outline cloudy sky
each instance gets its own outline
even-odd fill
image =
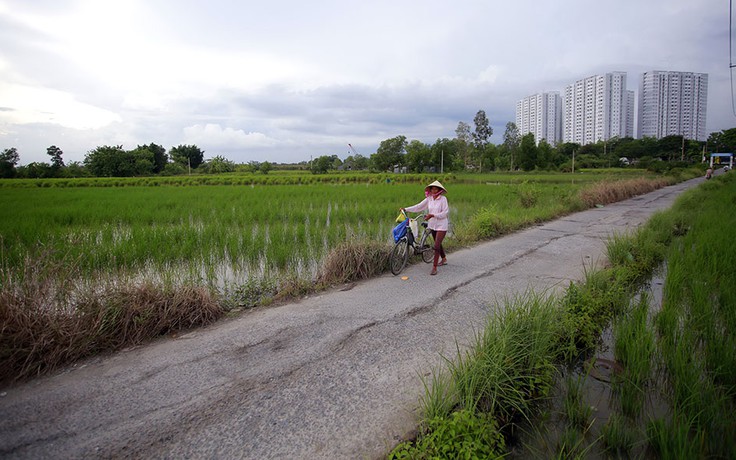
[[[453,138],[459,120],[471,124],[477,110],[485,110],[495,134],[490,141],[500,144],[506,123],[515,119],[515,101],[541,91],[560,91],[575,80],[612,71],[628,72],[628,88],[637,91],[642,71],[667,70],[709,73],[708,132],[736,127],[732,101],[729,47],[729,2],[725,0],[620,0],[612,3],[586,0],[372,0],[360,2],[347,0],[0,0],[0,149],[17,147],[22,164],[50,160],[45,148],[53,144],[63,149],[65,162],[82,161],[87,152],[101,145],[122,145],[127,149],[153,142],[168,148],[182,144],[195,144],[205,151],[205,159],[220,155],[238,163],[251,161],[296,162],[323,155],[348,156],[348,143],[364,156],[374,153],[382,140],[401,135],[431,144],[439,138]]]

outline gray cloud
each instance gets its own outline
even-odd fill
[[[18,147],[22,163],[48,160],[44,150],[51,144],[62,146],[66,161],[82,161],[86,152],[99,145],[133,146],[153,142],[169,147],[196,141],[209,157],[221,154],[239,163],[254,160],[289,162],[327,154],[347,155],[347,142],[367,156],[375,151],[381,140],[400,135],[426,142],[452,136],[459,120],[471,124],[476,111],[485,109],[494,131],[493,142],[500,142],[506,123],[515,119],[515,102],[530,93],[563,90],[566,85],[586,76],[619,70],[628,72],[629,89],[637,90],[641,72],[652,69],[709,72],[708,130],[716,131],[736,126],[731,103],[727,6],[716,0],[627,0],[594,8],[584,0],[499,2],[475,0],[454,4],[436,0],[398,2],[383,0],[355,5],[335,0],[254,2],[212,1],[206,7],[190,2],[111,1],[101,5],[64,0],[38,3],[19,0],[0,0],[0,127],[0,148]],[[90,128],[89,116],[104,114],[107,125]],[[50,94],[57,99],[52,107],[40,96]],[[67,127],[47,122],[64,119]],[[47,114],[33,122],[34,114]]]

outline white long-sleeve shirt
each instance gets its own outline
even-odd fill
[[[434,215],[428,222],[428,228],[433,230],[444,231],[448,231],[449,206],[446,197],[443,195],[438,196],[440,197],[435,198],[431,196],[427,197],[421,202],[413,206],[407,207],[405,209],[410,212],[418,212],[426,210],[428,213]]]

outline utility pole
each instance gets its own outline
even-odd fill
[[[574,150],[573,149],[572,160],[572,172],[574,175],[575,161],[575,155],[576,151]]]
[[[681,161],[684,161],[685,142],[685,137],[683,133],[682,140],[681,157]]]

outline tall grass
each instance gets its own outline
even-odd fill
[[[662,358],[667,374],[667,383],[673,397],[672,403],[674,413],[669,422],[653,420],[650,430],[655,448],[663,454],[677,449],[683,444],[695,444],[699,455],[713,457],[728,458],[736,452],[736,420],[733,415],[736,405],[736,296],[733,291],[736,280],[733,263],[736,258],[736,247],[732,244],[730,234],[736,223],[736,211],[733,198],[736,194],[736,180],[732,173],[704,185],[709,200],[699,206],[690,231],[673,245],[668,254],[668,274],[665,286],[665,301],[656,321]],[[696,207],[696,201],[689,201],[686,205]]]
[[[425,414],[429,414],[416,441],[401,443],[388,458],[431,458],[437,450],[434,446],[437,442],[455,445],[452,437],[439,437],[438,433],[444,433],[457,417],[468,417],[486,421],[485,434],[495,441],[492,445],[486,445],[476,437],[476,443],[469,442],[453,449],[452,458],[472,458],[480,455],[489,458],[499,457],[504,454],[505,444],[500,430],[518,416],[524,416],[533,402],[546,396],[554,379],[555,368],[552,362],[559,332],[549,327],[559,315],[557,304],[552,298],[529,293],[504,301],[512,308],[498,309],[499,313],[489,317],[484,329],[467,348],[458,346],[457,356],[447,359],[448,369],[446,373],[434,373],[432,385],[427,384],[427,394],[423,400]],[[455,426],[452,431],[455,436],[473,436],[469,426]]]
[[[47,372],[65,364],[105,351],[111,351],[138,344],[157,336],[211,323],[225,313],[218,301],[207,288],[188,285],[165,285],[148,281],[139,282],[99,278],[81,280],[73,276],[78,269],[72,261],[57,263],[49,259],[35,259],[26,265],[20,274],[6,265],[0,267],[0,383],[26,378]]]

